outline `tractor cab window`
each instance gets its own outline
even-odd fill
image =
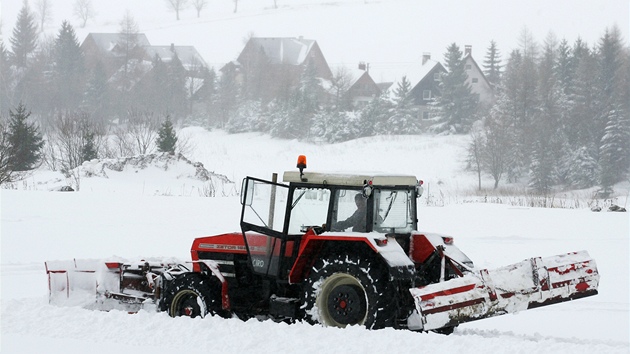
[[[333,207],[333,213],[331,229],[333,231],[342,231],[365,232],[367,231],[367,227],[368,205],[371,201],[371,199],[365,198],[362,194],[360,190],[352,190],[342,189],[335,191],[335,197]]]
[[[293,200],[291,206],[291,213],[288,234],[303,234],[312,226],[321,226],[326,223],[330,196],[330,190],[321,188],[296,188],[293,195]]]
[[[414,229],[415,211],[413,210],[414,204],[412,201],[412,194],[409,190],[385,189],[375,189],[373,197],[374,199],[374,218],[373,216],[374,225],[373,230],[377,232],[386,233],[396,233],[401,234],[410,232]]]

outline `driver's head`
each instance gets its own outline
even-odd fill
[[[357,206],[357,208],[365,208],[367,202],[366,198],[363,197],[361,193],[357,193],[355,196],[355,202]]]

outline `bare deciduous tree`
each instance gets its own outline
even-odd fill
[[[85,149],[88,144],[88,140],[93,137],[94,148],[99,151],[105,143],[105,129],[104,125],[94,123],[90,118],[89,114],[82,112],[68,112],[58,114],[46,134],[48,140],[47,149],[45,153],[45,163],[53,170],[59,169],[68,179],[71,179],[75,190],[79,190],[81,178],[79,167],[86,161]]]
[[[38,0],[36,7],[37,14],[40,22],[40,31],[43,32],[46,24],[52,21],[52,5],[50,0]]]
[[[235,6],[234,9],[234,11],[232,12],[237,13],[238,4],[238,0],[233,0]]]
[[[176,15],[176,20],[180,21],[180,11],[182,11],[187,6],[188,0],[166,0],[168,6],[170,10],[174,11]],[[200,2],[199,0],[196,0],[195,3]],[[201,10],[198,10],[198,14],[199,12]]]
[[[158,132],[160,119],[151,112],[140,112],[131,110],[128,114],[128,119],[126,124],[118,127],[114,133],[115,137],[114,141],[118,149],[119,156],[131,156],[139,154],[147,154],[153,152],[155,148],[155,142]]]
[[[77,0],[74,4],[74,15],[82,21],[81,27],[84,28],[86,25],[88,20],[93,18],[96,14],[91,0]]]
[[[192,0],[193,7],[194,7],[197,13],[197,18],[201,17],[200,16],[201,11],[205,8],[206,8],[208,3],[207,0]]]

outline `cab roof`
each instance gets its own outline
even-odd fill
[[[360,187],[364,185],[365,181],[371,181],[373,186],[415,186],[419,183],[415,176],[409,175],[396,175],[374,174],[347,174],[343,173],[303,172],[303,177],[306,181],[302,180],[299,171],[285,171],[283,175],[283,182],[305,183],[314,184],[323,184],[347,186],[355,186]]]

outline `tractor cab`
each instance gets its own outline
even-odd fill
[[[403,175],[351,174],[336,173],[304,172],[306,165],[305,158],[301,157],[298,163],[299,171],[285,171],[281,183],[248,177],[243,180],[241,226],[252,267],[255,273],[276,277],[287,273],[295,260],[303,235],[310,234],[352,237],[358,234],[375,233],[392,236],[404,241],[417,226],[416,199],[422,194],[422,186],[414,176]]]

